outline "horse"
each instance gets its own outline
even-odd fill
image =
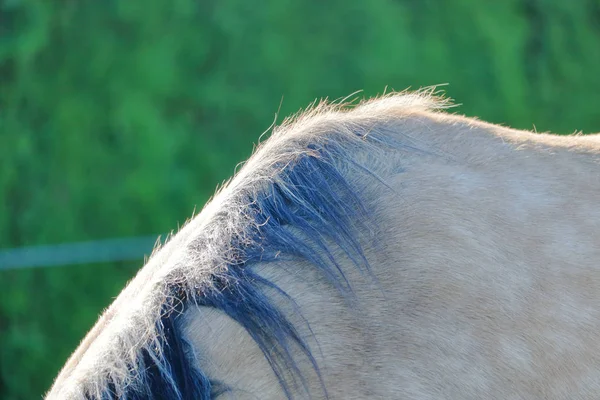
[[[285,119],[203,209],[164,244],[158,244],[146,264],[107,309],[63,367],[46,399],[414,399],[597,399],[600,388],[600,134],[563,136],[510,129],[450,112],[451,102],[431,90],[393,93],[361,101],[316,102],[302,112]]]

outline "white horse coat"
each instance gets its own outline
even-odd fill
[[[444,102],[423,92],[388,95],[348,109],[340,105],[321,104],[280,126],[202,212],[158,250],[97,323],[61,371],[47,399],[368,399],[432,400],[437,399],[600,399],[600,135],[563,137],[514,130],[446,113]]]

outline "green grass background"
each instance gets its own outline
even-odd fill
[[[231,175],[236,164],[248,157],[259,135],[270,125],[281,103],[280,115],[287,115],[319,97],[340,98],[362,88],[366,97],[380,93],[386,88],[399,90],[449,82],[445,92],[464,105],[455,111],[512,127],[568,134],[580,129],[588,133],[600,130],[600,0],[444,0],[301,1],[279,0],[166,0],[126,1],[104,0],[0,0],[0,247],[6,248],[168,232],[190,216],[195,206],[200,209],[219,183]],[[0,272],[0,399],[39,399],[102,309],[108,305],[140,266],[141,262],[69,266]]]

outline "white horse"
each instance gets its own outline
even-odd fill
[[[447,103],[428,92],[391,94],[352,107],[323,103],[283,123],[201,212],[151,256],[147,264],[106,311],[63,368],[48,395],[48,399],[416,399],[600,399],[600,135],[557,136],[518,131],[447,113]]]

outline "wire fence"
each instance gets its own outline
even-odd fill
[[[78,264],[142,260],[145,255],[150,255],[159,235],[125,238],[119,238],[52,245],[33,246],[11,249],[0,250],[0,271],[18,269],[38,267],[51,267]]]

